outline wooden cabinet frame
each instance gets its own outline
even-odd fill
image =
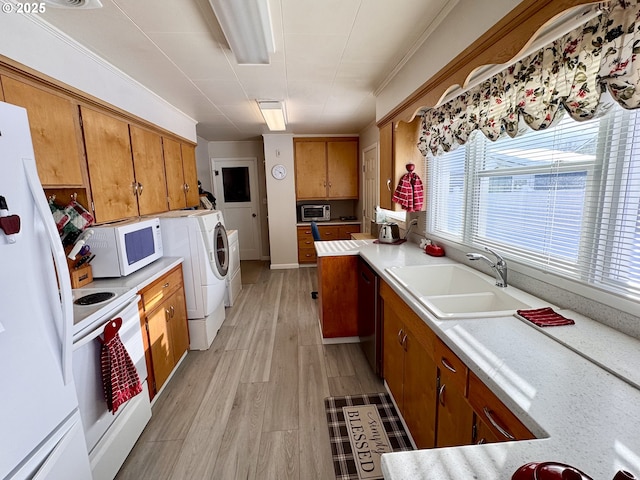
[[[293,139],[294,146],[296,196],[297,200],[324,200],[359,199],[359,145],[357,137],[300,137]]]

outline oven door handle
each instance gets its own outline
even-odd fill
[[[137,304],[141,297],[136,295],[119,309],[117,311],[110,313],[108,319],[98,324],[91,332],[87,333],[79,340],[73,344],[73,349],[76,350],[96,339],[103,334],[105,325],[113,319],[122,316],[122,313],[133,306],[137,308]],[[126,321],[126,319],[123,319],[123,326]]]
[[[22,160],[27,181],[36,209],[45,228],[55,267],[60,293],[59,311],[57,312],[55,321],[60,323],[61,341],[60,351],[62,376],[65,386],[73,380],[72,363],[72,327],[73,323],[72,292],[69,271],[61,241],[48,205],[42,193],[42,189],[36,169],[35,160],[26,158]]]

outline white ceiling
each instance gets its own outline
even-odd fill
[[[254,100],[285,100],[289,124],[287,131],[294,134],[326,134],[357,133],[375,120],[375,91],[388,80],[396,67],[433,26],[434,20],[456,0],[269,0],[276,48],[269,65],[261,66],[237,65],[207,0],[102,0],[103,9],[77,10],[48,8],[41,18],[79,42],[197,121],[197,135],[211,141],[232,141],[254,139],[268,131]]]

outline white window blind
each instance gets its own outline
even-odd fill
[[[446,154],[429,159],[430,211],[429,230],[435,234],[473,247],[488,245],[523,263],[629,296],[640,296],[640,114],[636,111],[625,111],[616,104],[606,116],[585,122],[576,122],[567,115],[555,126],[541,131],[526,130],[524,134],[513,139],[508,136],[492,143],[479,133],[474,134],[466,145]]]

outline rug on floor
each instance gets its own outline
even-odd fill
[[[325,408],[330,437],[331,446],[334,468],[337,480],[366,480],[381,479],[382,475],[379,471],[380,454],[375,452],[387,450],[384,446],[388,439],[388,446],[391,451],[401,451],[412,450],[411,443],[392,401],[387,393],[377,393],[373,394],[338,397],[329,397],[325,399]],[[376,427],[377,417],[372,410],[350,408],[350,407],[374,405],[384,428],[384,432],[379,432]],[[367,422],[360,422],[363,414],[366,418]],[[354,446],[356,451],[354,456]]]
[[[265,267],[265,262],[261,260],[244,260],[240,262],[241,266],[241,270],[242,284],[255,284],[259,279],[262,271]]]

